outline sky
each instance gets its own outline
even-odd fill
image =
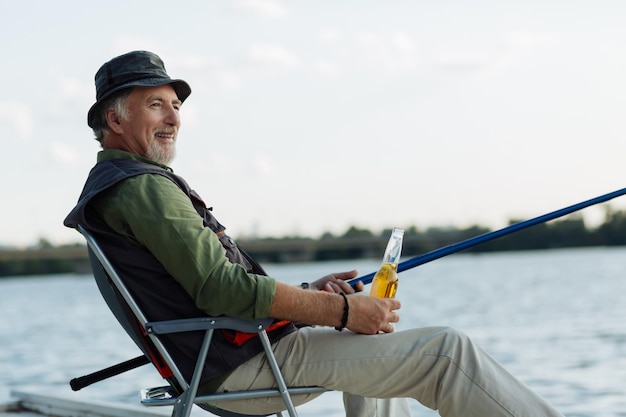
[[[341,234],[351,226],[378,231],[392,227],[505,227],[511,219],[527,219],[626,187],[624,159],[626,152],[626,2],[620,0],[425,1],[421,0],[254,0],[120,1],[0,1],[0,79],[4,80],[0,97],[0,143],[3,149],[0,245],[30,246],[43,237],[56,245],[81,241],[79,234],[61,224],[74,205],[100,148],[86,122],[86,113],[95,100],[94,73],[112,57],[137,49],[158,53],[172,77],[185,79],[193,89],[181,112],[182,122],[173,169],[198,191],[233,237]],[[590,226],[602,220],[607,204],[581,212]],[[612,200],[610,208],[626,208],[626,197]]]

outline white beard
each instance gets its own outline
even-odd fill
[[[164,165],[169,165],[173,160],[175,156],[176,152],[175,147],[175,143],[163,145],[156,140],[152,140],[149,144],[146,153],[147,158],[154,161]]]

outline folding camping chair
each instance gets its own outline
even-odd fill
[[[173,406],[172,417],[188,417],[194,404],[201,404],[202,408],[216,415],[224,417],[245,417],[249,415],[234,413],[205,403],[281,396],[290,417],[296,417],[297,413],[291,395],[319,394],[327,390],[321,387],[287,387],[273,352],[265,329],[272,323],[272,319],[266,319],[251,321],[226,317],[204,317],[154,322],[149,322],[92,235],[79,224],[76,229],[86,238],[93,273],[99,288],[109,307],[122,326],[146,356],[125,362],[131,365],[120,371],[115,370],[104,377],[112,376],[146,363],[150,360],[171,385],[141,390],[141,403],[146,406]],[[213,333],[215,329],[229,329],[258,334],[262,343],[278,387],[265,389],[202,395],[197,395],[200,378]],[[186,380],[159,338],[161,335],[189,331],[204,331],[205,335],[195,367],[191,381]],[[99,379],[95,378],[79,387],[76,378],[70,382],[74,391]],[[276,416],[282,417],[280,411]]]

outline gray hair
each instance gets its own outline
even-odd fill
[[[105,133],[110,131],[109,127],[106,120],[106,113],[110,110],[114,110],[123,120],[128,120],[128,112],[126,102],[132,91],[132,87],[112,96],[104,101],[99,107],[100,108],[94,119],[93,128],[95,138],[102,146],[105,134]]]

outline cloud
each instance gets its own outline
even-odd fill
[[[362,32],[357,35],[357,44],[366,50],[371,50],[380,51],[384,50],[383,42],[378,35],[368,32]]]
[[[393,48],[399,53],[406,54],[412,54],[415,48],[414,47],[413,42],[410,36],[404,33],[400,32],[394,32],[391,36],[391,44]]]
[[[250,48],[249,55],[250,60],[254,63],[289,70],[295,68],[299,65],[299,60],[297,56],[286,48],[280,45],[272,44],[255,44]]]
[[[357,44],[366,54],[368,58],[367,60],[380,66],[385,70],[392,73],[403,72],[409,72],[415,70],[418,64],[416,50],[413,40],[410,36],[405,33],[399,32],[394,32],[390,34],[381,35],[369,32],[363,32],[358,35],[356,40]]]
[[[475,70],[485,68],[490,61],[493,60],[493,53],[483,50],[474,49],[472,50],[467,50],[448,52],[441,54],[438,60],[438,65],[444,69],[465,71],[470,70]]]
[[[544,48],[549,48],[557,46],[561,44],[563,40],[561,36],[551,33],[543,33],[523,31],[515,31],[517,32],[512,32],[507,35],[507,42],[514,47],[530,50]]]
[[[151,51],[155,53],[165,60],[167,65],[167,55],[164,49],[168,47],[156,39],[143,36],[124,35],[117,38],[113,41],[111,54],[110,58],[122,54],[135,50],[144,50]]]
[[[287,17],[287,11],[279,2],[272,0],[240,0],[235,3],[236,9],[262,17],[273,19],[281,19]]]
[[[170,66],[175,67],[179,71],[187,72],[187,70],[192,71],[204,71],[213,68],[218,68],[224,65],[224,59],[215,56],[209,57],[203,55],[193,54],[185,54],[177,57],[171,64],[167,65],[168,71]],[[171,74],[173,76],[177,75]]]
[[[179,161],[177,163],[184,163],[186,169],[192,172],[194,176],[200,178],[214,176],[218,174],[228,173],[229,178],[242,177],[246,178],[261,179],[271,177],[276,171],[276,164],[272,157],[264,153],[260,152],[244,155],[234,156],[223,151],[216,149],[204,158],[199,159],[194,157]]]
[[[80,152],[69,146],[65,143],[59,142],[53,142],[48,146],[48,150],[51,155],[53,160],[63,166],[70,165],[76,165],[80,162],[81,158]]]
[[[341,35],[339,31],[333,28],[321,28],[317,34],[317,38],[322,42],[328,44],[332,44],[336,43],[341,39]]]
[[[243,86],[243,80],[241,76],[237,73],[233,71],[222,70],[215,73],[215,77],[219,86],[226,91],[232,92],[236,92],[242,90]]]
[[[517,65],[533,53],[538,50],[546,48],[551,48],[560,44],[560,37],[551,34],[519,31],[507,34],[505,47],[490,61],[485,69],[486,75],[493,75],[504,71]]]
[[[180,162],[177,158],[177,164],[184,160],[184,166],[189,170],[197,177],[208,177],[222,173],[238,173],[244,168],[244,162],[236,156],[233,156],[219,149],[213,149],[207,155],[198,157],[198,154],[192,154],[180,155],[181,157]]]
[[[218,89],[228,92],[237,92],[243,89],[244,81],[240,71],[232,68],[223,57],[217,56],[206,56],[191,54],[189,55],[184,55],[176,59],[169,67],[175,68],[175,70],[169,74],[173,77],[178,77],[178,74],[186,74],[181,77],[189,82],[193,89],[199,86],[206,86],[211,91]]]
[[[61,119],[72,119],[78,114],[82,115],[87,108],[92,105],[95,100],[95,88],[93,84],[80,81],[76,79],[62,76],[57,79],[55,86],[56,92],[54,95],[57,104],[48,107],[47,111],[56,118]]]
[[[449,52],[442,54],[439,59],[439,66],[445,69],[454,70],[477,72],[487,75],[493,75],[506,70],[516,65],[536,50],[558,46],[561,42],[561,37],[553,34],[522,31],[517,31],[506,34],[500,46],[476,48]]]
[[[262,177],[266,177],[270,175],[274,172],[274,164],[271,158],[265,154],[255,154],[252,158],[252,164],[254,168],[256,174]]]
[[[0,131],[3,137],[12,139],[14,137],[21,140],[26,140],[32,137],[34,128],[33,129],[34,123],[31,111],[29,107],[26,104],[17,102],[0,102],[0,124],[1,126]],[[2,131],[6,128],[8,131],[4,132]]]
[[[315,69],[320,75],[328,77],[333,77],[339,74],[339,69],[337,65],[332,61],[325,59],[317,59],[314,64]]]
[[[94,88],[92,83],[87,84],[76,79],[65,77],[63,77],[58,80],[58,85],[62,99],[75,99],[83,101],[91,101],[94,97]]]

